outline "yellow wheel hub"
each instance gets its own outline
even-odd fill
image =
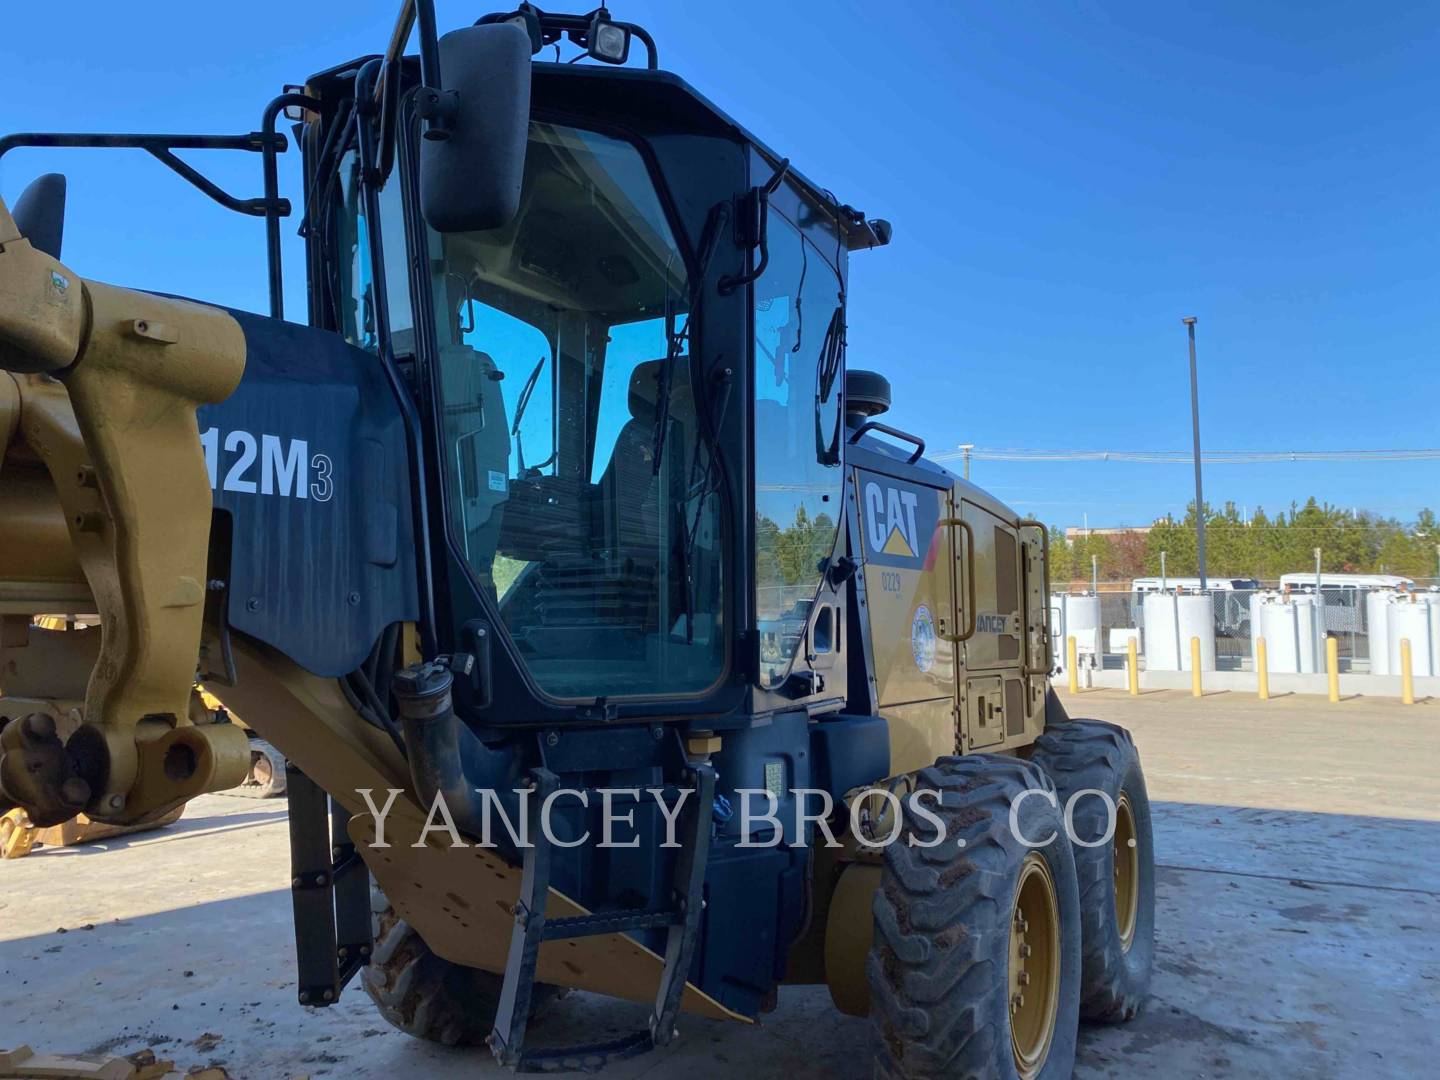
[[[1134,940],[1140,900],[1139,858],[1136,827],[1132,805],[1127,794],[1122,791],[1117,801],[1113,857],[1115,912],[1118,931],[1123,950],[1128,952]]]
[[[1045,1062],[1056,1027],[1060,981],[1061,935],[1057,891],[1051,871],[1041,855],[1033,851],[1026,856],[1017,883],[1011,923],[1009,970],[1009,1006],[1014,1064],[1019,1077],[1028,1080],[1038,1074]]]

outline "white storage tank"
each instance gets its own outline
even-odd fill
[[[1252,665],[1258,663],[1257,644],[1259,638],[1263,635],[1261,609],[1263,604],[1281,595],[1273,590],[1267,591],[1258,589],[1251,593],[1248,601],[1249,613],[1249,620],[1250,650]]]
[[[1418,594],[1419,600],[1422,604],[1428,604],[1431,609],[1431,618],[1430,622],[1431,634],[1431,676],[1440,676],[1440,591],[1432,589]]]
[[[1201,671],[1216,671],[1215,622],[1213,596],[1205,594],[1181,594],[1176,597],[1178,613],[1181,670],[1190,671],[1192,665],[1191,638],[1199,638]]]
[[[1216,667],[1213,606],[1210,596],[1202,594],[1157,593],[1145,595],[1143,607],[1143,621],[1147,670],[1186,671],[1191,669],[1190,643],[1193,636],[1200,639],[1201,671],[1213,671]]]
[[[1309,595],[1270,598],[1262,605],[1260,626],[1267,643],[1267,661],[1269,672],[1283,674],[1312,673],[1316,672],[1315,611],[1314,597]]]
[[[1150,592],[1143,597],[1142,623],[1146,647],[1146,670],[1179,671],[1180,667],[1175,600],[1174,593]]]
[[[1366,628],[1371,674],[1388,675],[1396,673],[1391,666],[1389,640],[1389,609],[1401,600],[1401,595],[1394,589],[1369,590],[1366,595]]]
[[[1099,596],[1092,594],[1069,595],[1065,599],[1065,634],[1076,638],[1077,655],[1082,656],[1099,657],[1101,650],[1101,606]]]
[[[1418,599],[1394,604],[1390,607],[1388,625],[1390,673],[1401,674],[1401,640],[1408,639],[1411,647],[1412,673],[1415,677],[1431,676],[1440,671],[1440,666],[1437,662],[1440,643],[1440,603],[1425,602]]]
[[[1049,601],[1049,616],[1052,646],[1052,660],[1055,667],[1061,671],[1065,671],[1066,655],[1065,604],[1067,597],[1063,594],[1051,594]]]

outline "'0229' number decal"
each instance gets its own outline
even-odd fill
[[[200,437],[212,490],[276,496],[327,502],[334,494],[333,463],[325,453],[311,453],[307,441],[268,434],[255,435],[241,430],[232,430],[222,437],[218,428],[212,427],[201,432]]]

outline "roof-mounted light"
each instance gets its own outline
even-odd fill
[[[624,64],[628,58],[631,35],[629,28],[611,21],[607,11],[601,7],[595,13],[586,35],[587,54],[597,61],[617,65]]]

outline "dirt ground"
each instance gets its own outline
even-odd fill
[[[1130,697],[1102,689],[1068,700],[1072,713],[1114,720],[1134,730],[1156,805],[1158,963],[1151,1002],[1128,1026],[1083,1029],[1077,1075],[1086,1078],[1255,1076],[1392,1077],[1431,1075],[1440,1052],[1440,803],[1440,705],[1287,697],[1262,703],[1238,694],[1216,694],[1198,701],[1173,690]],[[209,796],[193,802],[182,821],[166,830],[78,849],[44,850],[0,866],[0,1047],[26,1043],[39,1050],[126,1053],[146,1046],[188,1068],[220,1063],[238,1080],[328,1076],[457,1078],[496,1072],[484,1051],[445,1051],[391,1032],[356,985],[328,1011],[295,1006],[284,804]],[[869,1077],[868,1024],[835,1014],[823,987],[783,990],[779,1008],[756,1029],[685,1019],[676,1046],[607,1071],[612,1077]],[[638,1008],[577,993],[538,1027],[545,1040],[599,1039],[644,1019]]]

